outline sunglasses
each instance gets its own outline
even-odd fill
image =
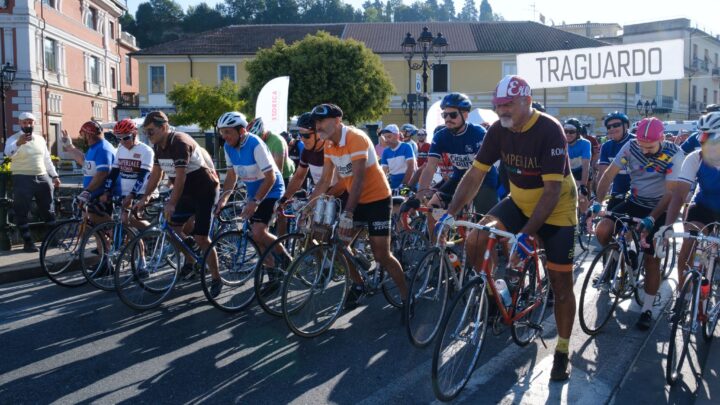
[[[459,113],[457,112],[449,112],[447,113],[442,111],[441,116],[444,119],[450,117],[448,118],[454,119],[458,117]]]
[[[117,138],[122,141],[126,141],[131,140],[133,139],[133,135],[128,135],[124,136]]]
[[[572,130],[566,129],[563,131],[567,134],[576,134],[577,132],[576,130]]]
[[[304,139],[310,139],[310,137],[311,137],[313,133],[311,132],[309,133],[299,133],[300,136]]]
[[[607,130],[620,127],[624,124],[620,123],[616,123],[614,124],[608,124],[606,127]]]

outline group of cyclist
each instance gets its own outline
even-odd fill
[[[405,306],[411,305],[404,269],[391,250],[393,193],[413,190],[440,214],[427,214],[427,236],[432,242],[455,222],[466,206],[474,206],[474,211],[484,215],[480,222],[517,235],[517,248],[508,254],[511,266],[532,255],[537,246],[544,247],[547,273],[553,294],[558,336],[550,379],[564,381],[570,374],[569,343],[576,311],[573,281],[574,241],[579,211],[601,212],[607,194],[606,212],[641,217],[645,271],[645,299],[637,326],[648,330],[652,321],[652,307],[660,284],[659,261],[653,253],[653,235],[674,224],[694,183],[699,189],[687,212],[687,221],[698,226],[720,220],[720,112],[710,112],[699,120],[698,149],[685,156],[684,148],[665,141],[662,121],[654,118],[642,119],[632,135],[627,115],[615,111],[604,118],[608,139],[599,149],[590,137],[583,137],[586,127],[575,118],[560,122],[533,103],[530,86],[521,76],[508,75],[497,84],[492,100],[499,119],[487,127],[466,122],[473,105],[465,94],[449,93],[441,102],[443,122],[428,143],[426,132],[411,125],[388,125],[379,132],[385,149],[376,147],[365,132],[343,123],[343,110],[335,104],[323,103],[298,117],[297,125],[303,148],[297,152],[297,168],[288,154],[288,143],[281,137],[264,130],[261,118],[249,122],[244,114],[232,110],[216,120],[228,169],[221,189],[232,190],[242,181],[248,193],[239,219],[249,221],[252,238],[264,251],[284,232],[279,220],[274,235],[270,228],[277,208],[304,191],[308,176],[313,185],[307,200],[328,194],[343,201],[337,228],[340,237],[352,241],[361,225],[367,228],[373,257],[392,278]],[[122,205],[122,220],[141,230],[149,225],[136,214],[154,198],[164,173],[173,184],[163,212],[173,228],[206,252],[211,245],[210,219],[228,204],[230,193],[220,194],[220,180],[209,154],[187,134],[172,130],[167,115],[156,110],[145,117],[143,129],[153,147],[138,142],[138,129],[131,119],[119,121],[113,131],[121,142],[117,151],[104,137],[100,124],[88,120],[78,131],[90,149],[84,153],[72,145],[65,131],[65,149],[83,168],[83,190],[77,198],[86,205],[92,223],[109,222],[113,201]],[[488,233],[471,230],[464,243],[469,263],[479,272],[486,260],[498,260],[494,255],[485,255]],[[348,276],[353,281],[344,307],[352,309],[367,290],[352,267]],[[217,296],[223,288],[216,251],[210,251],[208,264],[212,277],[209,294]],[[614,233],[614,222],[604,218],[595,229],[599,243],[606,245]],[[280,260],[285,267],[293,259],[282,247],[268,260]],[[682,244],[678,269],[683,270],[691,247]],[[180,272],[186,277],[193,272],[190,256]],[[499,181],[497,161],[508,182]],[[433,181],[438,171],[444,174],[439,184]]]

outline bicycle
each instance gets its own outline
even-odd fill
[[[88,282],[82,271],[79,259],[80,255],[80,241],[91,225],[88,219],[86,204],[82,204],[74,197],[72,203],[72,218],[61,221],[47,233],[41,244],[39,252],[39,259],[42,270],[51,281],[63,287],[79,287]]]
[[[692,336],[701,328],[703,337],[706,342],[710,342],[714,335],[720,313],[720,268],[717,260],[720,241],[718,234],[720,223],[710,223],[699,231],[683,232],[669,232],[669,235],[658,235],[655,242],[668,236],[695,239],[692,255],[692,263],[685,272],[684,281],[677,294],[675,304],[670,312],[671,328],[671,335],[668,347],[666,366],[666,382],[672,386],[681,378],[681,371],[691,345]],[[709,235],[705,235],[705,231],[709,231]]]
[[[437,398],[443,401],[449,401],[457,396],[468,382],[476,366],[485,338],[489,320],[487,291],[489,287],[500,314],[493,322],[510,326],[512,339],[518,346],[526,346],[542,333],[543,329],[541,324],[544,318],[549,290],[549,281],[543,265],[544,253],[533,240],[533,253],[522,261],[514,269],[517,280],[509,279],[510,302],[504,302],[497,288],[493,273],[494,267],[487,254],[480,275],[474,275],[462,288],[449,307],[440,324],[440,337],[436,342],[433,352],[431,377],[433,390]],[[454,226],[476,229],[490,233],[486,251],[491,251],[498,242],[498,237],[507,238],[514,252],[517,244],[517,235],[495,228],[493,223],[482,225],[466,221],[456,221]]]

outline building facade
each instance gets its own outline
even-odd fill
[[[122,31],[118,18],[126,11],[124,2],[117,0],[5,0],[5,7],[0,9],[0,36],[2,63],[9,62],[17,67],[16,78],[6,96],[6,117],[10,133],[19,129],[17,118],[20,112],[32,111],[38,119],[36,126],[46,138],[53,154],[62,154],[57,147],[63,128],[75,137],[82,123],[92,118],[102,122],[116,120],[118,103],[122,104],[123,93],[138,93],[137,62],[129,55],[138,49],[132,36]]]

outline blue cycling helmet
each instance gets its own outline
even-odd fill
[[[629,126],[631,124],[627,115],[619,111],[615,111],[610,113],[604,118],[604,125],[607,126],[607,123],[611,120],[616,119],[620,120]]]
[[[415,125],[408,123],[406,123],[401,126],[400,130],[405,131],[411,134],[412,134],[416,133],[418,129]]]
[[[460,93],[450,93],[443,98],[440,105],[441,109],[449,108],[456,108],[460,110],[470,111],[472,107],[472,103],[467,95]]]

